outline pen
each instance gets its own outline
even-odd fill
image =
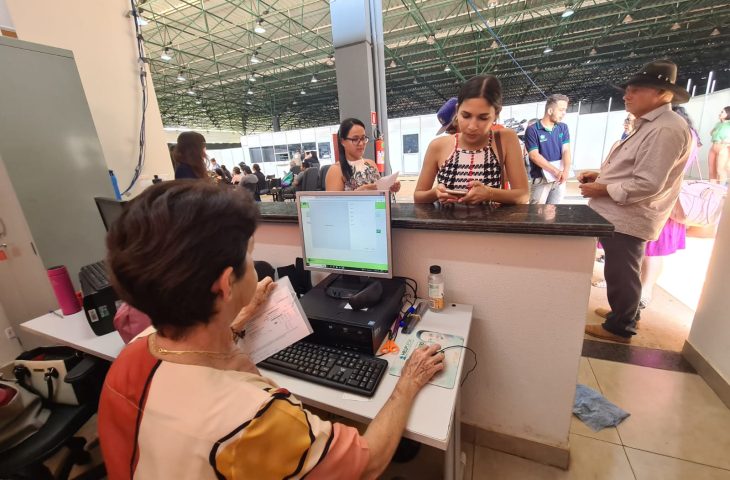
[[[49,313],[54,315],[60,318],[64,318],[64,316],[60,314],[53,310],[49,310]]]

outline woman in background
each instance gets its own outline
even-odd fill
[[[191,131],[181,133],[178,137],[173,152],[173,157],[175,165],[175,179],[205,179],[209,178],[207,167],[206,141],[204,136],[198,132]]]
[[[348,118],[341,123],[337,134],[337,147],[339,151],[339,162],[328,169],[326,180],[326,191],[351,191],[374,190],[378,189],[375,182],[380,179],[380,175],[373,160],[363,158],[366,145],[370,139],[366,135],[364,122],[354,118]],[[391,192],[398,192],[400,188],[400,182],[396,181],[390,189]]]
[[[239,184],[242,177],[241,169],[237,166],[236,165],[233,169],[233,175],[231,181],[231,183],[235,185]]]
[[[481,204],[487,202],[495,202],[512,204],[527,203],[529,196],[528,183],[517,135],[512,129],[501,129],[494,131],[491,127],[502,109],[502,96],[501,85],[496,77],[488,75],[473,77],[462,86],[458,95],[455,121],[457,133],[436,138],[429,145],[414,194],[414,202],[419,203],[430,203],[436,201],[443,203]],[[511,184],[509,190],[503,188],[507,183]]]
[[[730,156],[730,105],[722,109],[719,115],[719,121],[711,132],[711,137],[712,145],[708,157],[709,176],[710,180],[723,184],[727,182],[728,159]]]

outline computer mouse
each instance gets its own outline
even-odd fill
[[[373,281],[364,288],[354,295],[349,298],[349,303],[353,310],[358,310],[371,307],[375,305],[379,302],[383,292],[383,288],[381,282],[377,281]]]

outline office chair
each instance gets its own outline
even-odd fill
[[[104,379],[110,365],[107,361],[91,356],[86,356],[66,374],[65,382],[73,385],[79,399],[79,405],[75,406],[50,403],[46,406],[52,411],[45,424],[34,434],[12,448],[0,452],[0,478],[44,480],[55,480],[49,469],[42,463],[65,446],[69,448],[70,453],[61,466],[57,479],[66,480],[74,464],[84,464],[90,461],[90,455],[85,449],[86,442],[85,438],[74,436],[78,431],[97,411],[99,398]],[[82,476],[87,479],[102,478],[107,474],[101,464]]]
[[[326,179],[328,171],[331,166],[331,164],[327,164],[329,165],[325,165],[320,168],[319,175],[318,190],[322,191],[326,191]]]

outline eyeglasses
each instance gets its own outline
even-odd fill
[[[370,140],[370,138],[366,136],[362,136],[364,137],[355,137],[351,138],[347,137],[344,139],[348,140],[354,144],[361,144],[359,143],[367,144]]]

